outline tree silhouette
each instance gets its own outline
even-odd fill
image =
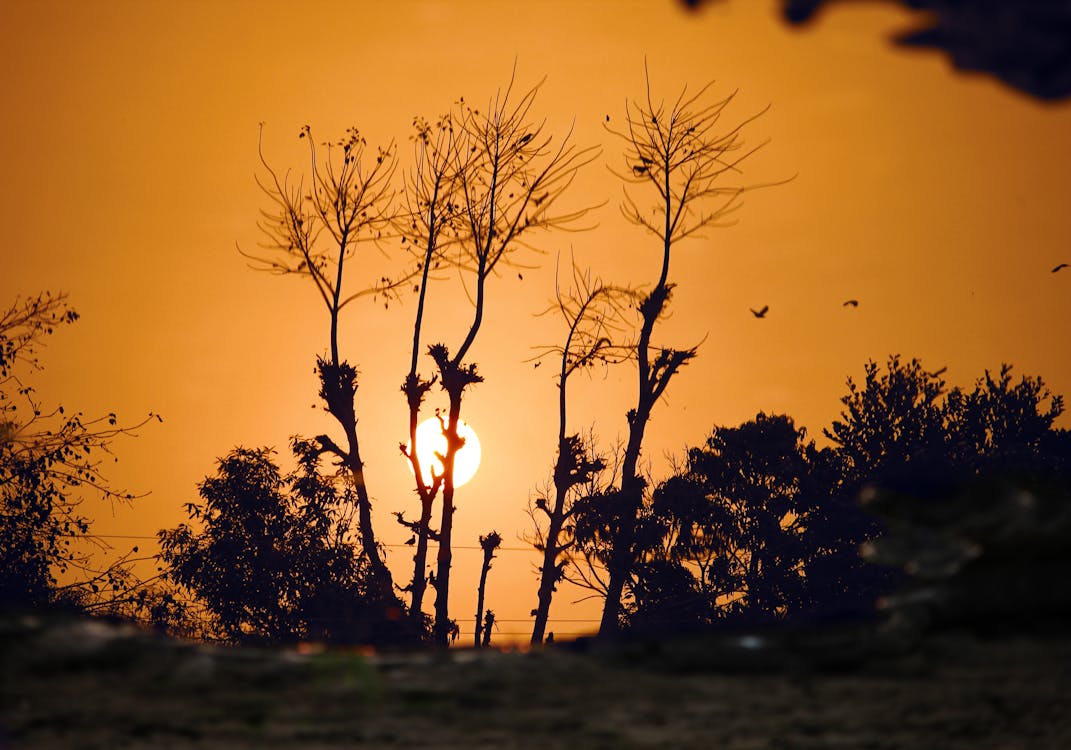
[[[969,394],[956,388],[948,393],[943,408],[949,443],[948,450],[950,463],[962,467],[961,472],[976,475],[990,473],[1051,473],[1059,469],[1062,458],[1055,444],[1059,439],[1053,425],[1064,410],[1063,396],[1051,394],[1040,377],[1024,376],[1013,383],[1010,364],[1003,364],[996,375],[986,370]]]
[[[356,506],[352,484],[339,489],[332,480],[319,474],[320,450],[314,442],[295,440],[292,447],[299,466],[291,475],[282,475],[269,449],[236,449],[218,461],[217,473],[199,484],[200,502],[187,503],[186,512],[193,523],[158,532],[167,578],[187,590],[210,616],[210,633],[229,642],[314,640],[326,642],[404,642],[406,632],[382,618],[378,610],[378,586],[361,544],[350,536]],[[393,619],[400,622],[402,612],[398,608]]]
[[[495,530],[485,536],[481,535],[479,540],[483,553],[483,559],[478,590],[475,618],[474,647],[489,645],[490,633],[494,620],[492,611],[488,609],[484,618],[484,606],[487,576],[490,569],[494,554],[501,544],[501,537]],[[486,630],[484,625],[486,619]]]
[[[803,607],[805,596],[805,566],[814,554],[806,534],[813,506],[822,501],[820,490],[813,485],[810,469],[815,444],[804,442],[805,433],[789,417],[760,415],[736,428],[716,427],[702,448],[689,451],[686,472],[661,485],[653,495],[652,512],[666,528],[666,558],[698,572],[696,588],[710,605],[752,620],[772,620]],[[639,574],[641,582],[647,573],[641,564]]]
[[[305,125],[299,135],[308,145],[310,164],[309,185],[301,178],[293,183],[288,172],[281,175],[270,166],[263,153],[263,125],[261,129],[260,160],[268,179],[257,181],[271,205],[262,212],[260,227],[266,239],[259,252],[242,254],[253,262],[253,267],[276,274],[309,277],[329,314],[329,356],[317,358],[316,371],[320,381],[319,395],[347,438],[343,448],[326,434],[317,437],[320,452],[329,453],[345,468],[353,485],[362,547],[384,603],[394,597],[392,577],[381,555],[372,524],[371,505],[358,436],[356,412],[357,369],[339,355],[339,315],[351,303],[363,297],[382,298],[385,304],[399,295],[418,271],[409,269],[392,278],[382,274],[356,291],[348,292],[346,268],[359,262],[367,274],[371,266],[358,252],[362,243],[379,242],[393,217],[391,180],[396,164],[393,144],[369,154],[365,140],[356,128],[348,128],[344,137],[333,143],[323,144],[326,155],[319,155],[310,127]]]
[[[629,289],[606,284],[573,266],[572,271],[572,286],[567,292],[557,285],[555,303],[544,314],[559,313],[567,328],[562,345],[541,347],[539,357],[554,356],[560,361],[557,374],[558,404],[557,454],[552,476],[552,492],[541,492],[528,509],[535,528],[532,544],[543,556],[539,581],[531,642],[538,644],[544,640],[551,601],[558,582],[563,578],[569,550],[573,543],[570,523],[575,499],[606,467],[605,461],[595,454],[594,437],[586,438],[579,433],[568,434],[568,380],[575,373],[588,371],[597,364],[615,364],[627,359],[629,347],[620,340],[626,326],[624,316],[634,293]]]
[[[696,356],[696,347],[678,349],[653,343],[654,328],[666,311],[674,286],[670,279],[671,252],[679,242],[723,223],[739,206],[743,194],[758,185],[725,184],[739,173],[741,164],[760,147],[744,148],[742,129],[763,113],[754,115],[721,132],[721,119],[735,95],[709,103],[710,83],[691,96],[685,87],[670,107],[653,101],[649,77],[645,99],[626,104],[626,127],[620,131],[609,130],[625,142],[625,169],[617,174],[627,184],[654,190],[655,199],[651,208],[641,206],[626,187],[622,211],[626,219],[658,238],[661,252],[660,271],[656,282],[638,304],[640,322],[636,348],[638,391],[636,405],[627,412],[628,436],[621,464],[619,531],[613,539],[608,568],[607,594],[598,632],[608,636],[618,628],[622,596],[640,550],[635,548],[638,517],[642,509],[646,484],[638,470],[645,430],[655,405],[681,367]]]
[[[1013,383],[1010,365],[1002,365],[998,375],[986,371],[969,393],[957,387],[947,391],[940,372],[927,372],[916,358],[904,363],[898,355],[892,355],[883,369],[872,360],[865,365],[862,385],[848,379],[849,393],[841,399],[846,409],[825,433],[837,446],[842,491],[855,495],[869,484],[913,496],[931,496],[965,480],[987,474],[1036,471],[1051,468],[1053,461],[1046,447],[1054,440],[1053,424],[1063,411],[1063,397],[1051,394],[1040,378],[1025,376]]]
[[[91,419],[80,412],[68,413],[63,406],[46,407],[29,382],[30,375],[42,368],[38,355],[44,339],[59,326],[73,323],[79,318],[63,294],[42,293],[32,298],[18,299],[0,315],[0,571],[0,600],[1,604],[33,607],[61,603],[89,612],[130,614],[147,601],[149,581],[140,581],[131,570],[139,548],[134,547],[109,564],[98,564],[90,550],[105,550],[109,546],[94,534],[81,506],[89,494],[113,504],[130,502],[137,496],[111,486],[102,469],[103,456],[111,456],[115,438],[135,435],[138,428],[159,416],[151,413],[137,425],[122,426],[114,413]]]
[[[408,587],[411,594],[409,617],[423,620],[423,600],[427,584],[427,554],[429,538],[438,542],[438,534],[431,529],[434,502],[442,486],[443,476],[426,476],[418,454],[418,429],[421,409],[428,393],[437,381],[437,375],[424,380],[418,370],[424,312],[432,271],[449,263],[446,253],[452,242],[456,242],[461,221],[459,190],[459,170],[464,164],[459,150],[464,142],[460,132],[455,132],[452,113],[447,113],[431,123],[419,117],[414,119],[414,165],[407,177],[404,194],[406,205],[399,217],[399,232],[402,243],[418,249],[422,257],[418,264],[420,279],[415,288],[418,295],[413,331],[409,371],[402,385],[409,411],[409,444],[400,444],[400,450],[410,463],[420,504],[420,515],[416,521],[406,520],[403,510],[395,513],[398,522],[412,531],[414,540],[414,571]]]
[[[449,596],[454,495],[454,458],[465,442],[457,433],[464,394],[469,387],[483,380],[475,364],[466,359],[480,331],[486,313],[488,281],[510,262],[533,230],[568,227],[583,216],[588,209],[562,210],[559,201],[579,169],[593,159],[593,149],[576,149],[568,134],[557,147],[544,131],[544,124],[529,120],[539,84],[518,96],[514,94],[512,78],[506,89],[494,95],[484,113],[460,100],[448,124],[460,142],[450,150],[455,161],[451,177],[455,209],[459,218],[450,245],[449,260],[466,281],[474,307],[472,320],[462,341],[453,353],[443,342],[431,345],[427,351],[436,368],[435,377],[449,400],[442,423],[447,447],[442,459],[442,511],[437,532],[438,551],[433,585],[436,591],[434,633],[437,644],[447,645],[450,629]],[[426,250],[425,259],[432,258],[442,236],[434,233],[427,198],[421,198],[420,186],[428,182],[410,182],[410,206],[428,212],[426,220],[410,220],[408,239]],[[414,401],[417,408],[432,383],[413,376],[404,385],[410,405],[410,426],[414,420]],[[417,480],[423,509],[435,478]],[[427,524],[416,521],[417,544],[422,534],[430,534]],[[422,295],[430,277],[425,272],[419,285]],[[414,583],[425,574],[422,569],[414,570]],[[415,327],[415,341],[419,334],[419,318]],[[420,481],[426,486],[423,495],[419,489]]]
[[[1035,523],[1037,514],[1050,514],[1057,529],[1067,491],[1068,433],[1053,426],[1063,410],[1063,397],[1051,394],[1040,378],[1025,376],[1013,382],[1010,365],[1003,365],[996,376],[987,370],[969,392],[956,387],[946,391],[941,370],[929,372],[915,359],[905,364],[894,354],[883,369],[868,361],[862,386],[848,379],[849,392],[842,400],[846,408],[826,433],[836,444],[830,453],[834,475],[832,500],[851,514],[861,501],[873,524],[862,546],[866,560],[889,567],[879,576],[875,567],[854,571],[845,593],[867,592],[859,598],[873,600],[875,594],[888,591],[893,578],[888,571],[896,567],[909,574],[942,577],[955,574],[983,551],[1021,557],[1021,548],[1009,553],[1007,541],[995,541],[1010,529]],[[822,573],[841,577],[849,561],[826,558]],[[828,535],[838,529],[838,514],[826,513],[816,531]],[[1036,534],[1039,549],[1063,532]],[[1014,498],[1037,497],[1024,505]]]
[[[1014,381],[1008,364],[996,374],[986,371],[970,391],[951,388],[942,401],[891,397],[888,392],[907,393],[931,392],[938,374],[903,366],[893,356],[886,376],[868,378],[866,389],[850,391],[845,404],[866,404],[865,418],[856,419],[857,410],[850,409],[838,433],[846,442],[838,449],[848,460],[843,474],[861,480],[859,496],[867,510],[882,517],[881,535],[875,535],[861,547],[866,560],[901,571],[895,591],[886,584],[879,605],[900,639],[915,637],[931,622],[969,623],[992,628],[1011,621],[1027,627],[1051,617],[1066,618],[1071,611],[1071,602],[1062,583],[1071,567],[1067,551],[1071,533],[1071,440],[1067,431],[1053,427],[1063,410],[1063,397],[1051,394],[1040,378],[1026,376]],[[882,412],[873,406],[893,403],[897,411],[884,417],[884,422],[913,425],[939,420],[943,440],[917,440],[920,430],[911,428],[890,441],[891,430],[878,431],[885,441],[875,473],[856,476],[858,465],[849,459],[862,453],[854,441],[864,442],[860,424],[877,424]],[[905,480],[890,472],[896,467],[907,467]],[[873,363],[868,363],[867,374],[878,372]]]
[[[944,415],[940,400],[945,391],[945,382],[938,374],[926,372],[917,358],[904,364],[898,354],[889,358],[885,371],[873,361],[866,362],[864,382],[858,385],[850,376],[847,382],[848,394],[841,399],[845,409],[824,433],[836,445],[840,463],[842,490],[849,494],[857,494],[866,483],[916,490],[929,483],[941,481],[947,474],[944,446],[946,433]]]
[[[1054,427],[1064,403],[1036,377],[1013,378],[1008,364],[976,381],[972,390],[946,389],[942,373],[893,355],[884,367],[868,361],[861,385],[849,377],[843,412],[825,433],[835,444],[820,450],[788,416],[763,414],[737,427],[716,427],[702,446],[690,449],[684,466],[657,486],[635,514],[624,512],[619,490],[605,486],[582,495],[571,505],[571,580],[600,594],[607,590],[610,565],[623,529],[630,529],[634,561],[622,595],[618,625],[629,630],[661,635],[728,622],[823,621],[873,617],[877,606],[892,613],[888,633],[915,628],[930,616],[916,610],[934,608],[946,620],[984,612],[994,617],[1062,616],[1071,609],[1071,601],[1052,586],[1069,567],[1065,541],[1071,537],[1070,432]],[[1007,602],[986,601],[986,586],[993,586]]]

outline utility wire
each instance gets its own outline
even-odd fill
[[[157,536],[137,535],[101,534],[90,533],[85,535],[69,534],[58,535],[60,536],[73,538],[83,536],[104,539],[159,540]],[[533,547],[506,547],[497,547],[495,551],[514,551],[537,552]],[[451,545],[451,549],[476,550],[482,550],[482,546],[472,545]],[[383,543],[382,546],[397,548],[411,546],[403,543]]]

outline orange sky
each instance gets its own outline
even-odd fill
[[[691,14],[670,0],[505,3],[424,0],[411,2],[43,2],[0,5],[0,147],[3,241],[0,303],[45,289],[68,291],[83,320],[51,339],[38,389],[45,398],[94,414],[115,410],[131,422],[153,409],[167,420],[116,446],[121,459],[108,474],[120,486],[153,493],[134,508],[92,509],[101,533],[140,535],[177,523],[215,459],[237,445],[286,447],[289,435],[329,430],[330,421],[315,409],[314,356],[326,348],[326,319],[311,284],[252,273],[234,247],[255,248],[261,196],[254,182],[258,122],[266,121],[265,150],[276,167],[304,165],[297,129],[308,122],[323,140],[356,123],[372,143],[406,141],[413,115],[435,116],[459,96],[481,102],[506,81],[515,58],[521,84],[547,79],[535,108],[560,135],[574,122],[577,143],[602,146],[604,154],[576,181],[576,202],[605,202],[593,232],[545,236],[540,269],[503,277],[490,289],[489,318],[472,355],[487,378],[465,401],[465,415],[483,442],[484,466],[458,494],[454,538],[461,546],[496,528],[511,548],[527,527],[526,498],[549,474],[556,432],[553,373],[525,362],[534,346],[559,340],[554,320],[533,318],[553,296],[554,254],[570,252],[604,278],[640,284],[657,274],[658,249],[617,212],[620,187],[605,166],[620,161],[620,146],[601,127],[604,115],[621,116],[626,97],[642,95],[645,55],[656,91],[673,98],[682,85],[717,80],[716,94],[740,89],[736,115],[774,105],[748,132],[752,141],[773,140],[749,165],[755,181],[799,174],[788,186],[749,195],[737,225],[680,246],[671,271],[679,285],[661,340],[679,346],[707,340],[655,412],[644,451],[658,477],[669,455],[701,441],[714,423],[734,425],[760,411],[789,413],[816,436],[837,414],[845,377],[894,352],[918,357],[960,386],[1005,360],[1071,396],[1071,273],[1049,274],[1057,262],[1071,261],[1071,106],[1039,104],[986,77],[956,75],[939,53],[897,51],[884,38],[910,24],[910,16],[884,4],[838,5],[802,31],[781,24],[774,2],[730,0]],[[406,370],[413,304],[387,310],[358,306],[343,320],[342,351],[361,368],[360,428],[381,539],[396,544],[408,537],[388,513],[416,506],[397,444],[406,434],[406,406],[398,387]],[[525,633],[535,598],[534,555],[506,549],[491,572],[487,593],[503,633]],[[626,367],[576,387],[574,430],[593,424],[607,442],[624,433],[634,375]],[[465,300],[456,283],[438,286],[426,338],[458,346],[463,316],[448,311]],[[479,552],[457,551],[451,612],[471,633]],[[584,592],[562,589],[551,618],[595,619],[598,604],[569,605]],[[391,547],[388,554],[399,582],[407,578],[408,550]],[[596,623],[551,623],[558,634],[591,629]],[[746,311],[765,304],[772,309],[762,322]]]

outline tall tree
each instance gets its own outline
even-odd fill
[[[621,464],[620,509],[621,528],[614,541],[608,567],[608,587],[599,632],[603,635],[613,634],[619,627],[622,595],[634,569],[637,520],[642,508],[646,484],[638,468],[646,428],[655,405],[679,370],[698,354],[696,347],[680,349],[654,344],[655,326],[665,313],[675,285],[670,281],[671,253],[680,242],[722,224],[739,207],[743,194],[758,185],[725,184],[736,177],[743,162],[763,145],[746,148],[742,138],[743,128],[762,114],[764,110],[723,131],[721,119],[736,95],[709,102],[710,83],[691,96],[685,87],[671,106],[654,102],[648,76],[646,96],[643,100],[626,102],[625,126],[620,130],[608,129],[625,142],[625,169],[617,174],[627,185],[642,186],[655,193],[652,205],[641,205],[626,187],[622,211],[626,219],[658,238],[661,260],[657,280],[638,304],[640,319],[635,353],[638,381],[635,406],[627,412],[628,436]]]
[[[111,457],[115,439],[135,435],[138,428],[159,417],[151,413],[138,424],[123,426],[113,412],[93,419],[80,412],[68,413],[63,406],[47,407],[30,384],[31,375],[42,368],[38,355],[44,339],[59,326],[74,323],[79,315],[69,306],[66,295],[45,293],[17,301],[0,314],[0,572],[0,603],[37,607],[63,601],[88,612],[117,611],[135,600],[150,582],[138,580],[131,570],[139,549],[135,547],[110,563],[101,563],[92,552],[93,548],[103,551],[109,546],[92,532],[90,521],[80,507],[91,495],[113,504],[135,500],[135,495],[117,488],[108,481],[101,466],[105,456]]]
[[[373,527],[372,510],[360,448],[356,411],[357,369],[340,355],[339,336],[340,315],[347,306],[364,296],[387,301],[398,296],[418,271],[409,268],[393,276],[378,273],[359,252],[363,244],[380,242],[393,217],[391,181],[396,162],[393,143],[369,153],[366,141],[356,128],[349,128],[337,142],[322,144],[324,153],[317,150],[310,127],[305,125],[298,135],[307,142],[310,162],[307,186],[303,176],[293,182],[288,171],[281,175],[269,165],[263,150],[263,125],[259,153],[267,178],[257,181],[270,203],[259,225],[265,238],[259,252],[243,253],[259,269],[282,275],[295,275],[310,278],[328,313],[328,357],[318,357],[316,370],[320,381],[319,395],[345,435],[345,448],[326,435],[317,436],[320,451],[333,455],[348,474],[354,490],[361,544],[379,592],[387,606],[394,597],[392,577],[382,557]],[[355,264],[372,279],[350,292],[346,269]]]
[[[538,357],[557,357],[558,422],[557,453],[549,491],[540,493],[528,511],[535,525],[535,535],[531,541],[543,558],[539,571],[539,580],[531,643],[542,643],[545,636],[552,597],[564,574],[565,558],[573,542],[569,521],[573,514],[573,503],[581,489],[587,487],[606,467],[605,461],[595,453],[594,438],[568,432],[568,381],[575,373],[588,371],[597,364],[615,364],[627,359],[629,347],[621,340],[625,327],[624,316],[634,295],[630,289],[606,284],[573,265],[572,284],[568,291],[557,284],[555,302],[545,314],[558,313],[567,327],[563,344],[543,347]]]
[[[419,117],[414,119],[414,164],[406,180],[404,196],[405,209],[398,218],[400,241],[419,252],[419,282],[414,286],[418,294],[414,323],[409,370],[401,386],[406,397],[409,417],[409,443],[399,445],[413,472],[420,509],[417,520],[406,520],[403,510],[395,513],[398,522],[412,531],[414,540],[413,574],[408,587],[411,596],[409,614],[414,620],[423,621],[423,600],[427,585],[427,556],[429,539],[437,541],[438,536],[431,527],[434,503],[443,483],[443,475],[426,476],[418,451],[420,412],[428,393],[437,381],[437,376],[422,378],[418,370],[424,314],[432,271],[448,263],[447,251],[457,240],[461,217],[459,197],[459,170],[465,163],[459,150],[463,142],[462,135],[454,130],[453,113],[447,113],[432,123]]]
[[[438,550],[433,582],[436,591],[434,632],[436,643],[447,645],[450,630],[449,597],[455,488],[454,461],[465,440],[457,433],[464,394],[470,386],[483,381],[476,364],[467,359],[480,331],[488,309],[488,281],[510,263],[534,230],[570,227],[586,213],[586,209],[562,210],[560,200],[580,168],[595,158],[593,148],[580,149],[570,143],[571,131],[556,147],[543,122],[532,122],[531,112],[540,84],[516,96],[512,78],[505,90],[497,93],[483,112],[461,101],[452,118],[453,135],[462,141],[455,150],[453,176],[456,181],[456,204],[460,217],[450,257],[464,278],[473,303],[473,316],[463,340],[453,352],[443,343],[432,344],[427,351],[435,365],[437,381],[449,400],[443,427],[447,447],[442,459],[442,508],[437,536]],[[422,246],[429,246],[429,232],[420,232],[421,221],[414,229]],[[416,570],[414,578],[422,576],[424,571]],[[421,288],[429,281],[424,275]]]

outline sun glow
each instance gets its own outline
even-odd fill
[[[418,459],[424,473],[426,482],[431,483],[432,471],[437,475],[442,473],[443,466],[436,453],[445,455],[447,447],[446,440],[438,418],[432,417],[421,423],[417,428],[416,434]],[[455,487],[465,484],[474,476],[479,466],[482,452],[479,440],[474,430],[463,420],[458,421],[458,434],[466,442],[455,455],[454,480]]]

